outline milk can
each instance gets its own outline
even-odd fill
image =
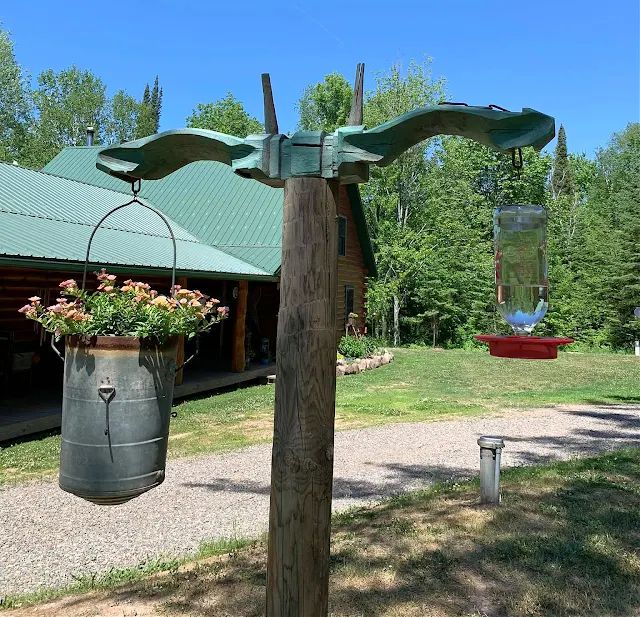
[[[89,338],[68,335],[65,342],[65,356],[62,423],[62,439],[59,484],[62,489],[97,504],[114,505],[123,503],[160,484],[164,480],[170,418],[176,367],[177,337],[171,338],[162,346],[139,338],[120,336],[96,336]]]

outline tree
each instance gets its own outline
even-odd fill
[[[154,128],[154,133],[159,132],[162,103],[163,91],[159,86],[159,79],[156,75],[150,98],[150,104],[153,112]]]
[[[157,103],[159,94],[156,92],[156,101],[153,100],[148,82],[145,87],[142,99],[139,104],[135,135],[136,139],[142,138],[156,133],[158,128],[158,118]]]
[[[32,114],[29,99],[29,92],[21,70],[15,59],[13,44],[8,33],[0,29],[0,160],[22,162],[24,156],[28,134],[32,121]]]
[[[376,290],[377,296],[391,298],[392,335],[394,344],[399,344],[401,339],[400,326],[402,307],[408,302],[415,279],[412,273],[420,260],[415,259],[415,254],[428,255],[433,238],[425,232],[425,219],[422,207],[426,198],[429,163],[425,144],[419,144],[401,156],[388,167],[371,169],[371,181],[363,187],[364,201],[379,269],[379,281]],[[375,126],[412,109],[437,102],[444,96],[444,82],[432,80],[428,63],[422,66],[412,62],[404,75],[399,65],[392,66],[389,72],[378,76],[375,90],[367,94],[364,111],[365,123],[369,126]]]
[[[640,323],[633,315],[634,308],[640,304],[640,123],[633,123],[620,133],[614,135],[608,147],[597,154],[598,174],[594,199],[604,211],[604,220],[609,233],[600,240],[601,271],[603,275],[601,291],[612,305],[610,318],[607,326],[612,344],[617,347],[625,347],[632,344],[634,339],[640,338]]]
[[[338,127],[346,125],[350,110],[353,93],[352,87],[343,75],[334,72],[325,76],[323,81],[306,88],[298,104],[298,109],[300,114],[299,123],[299,128],[303,130],[323,130],[329,132],[335,131]]]
[[[135,139],[137,135],[138,119],[141,106],[134,98],[122,90],[118,90],[113,97],[110,103],[110,112],[106,123],[105,138],[105,143],[120,143]]]
[[[191,116],[187,118],[187,126],[193,128],[199,128],[212,130],[243,138],[250,134],[263,133],[263,126],[256,118],[248,114],[240,101],[236,100],[230,91],[225,97],[212,103],[200,103],[193,111]]]
[[[562,196],[570,197],[574,189],[573,182],[572,170],[569,164],[566,137],[566,133],[563,125],[561,124],[559,129],[554,159],[551,181],[551,189],[552,197],[556,199]]]
[[[39,167],[47,163],[64,147],[82,145],[86,144],[86,128],[91,125],[95,128],[98,144],[102,140],[106,126],[107,114],[105,88],[104,82],[88,71],[73,66],[57,73],[50,69],[43,72],[38,79],[38,86],[33,94],[37,118],[29,148],[30,165]]]

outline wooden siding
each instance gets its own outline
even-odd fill
[[[347,219],[346,256],[338,256],[338,280],[336,322],[336,336],[338,340],[345,333],[345,287],[349,285],[354,288],[354,312],[359,315],[358,324],[362,331],[366,320],[365,309],[365,298],[367,269],[365,265],[363,253],[360,244],[348,196],[345,187],[341,185],[340,190],[338,209],[338,216],[343,216]]]
[[[5,267],[0,267],[0,331],[13,331],[16,342],[41,342],[41,329],[39,325],[18,313],[18,309],[27,303],[27,298],[34,295],[41,297],[44,305],[54,304],[60,293],[59,283],[63,280],[73,278],[81,283],[82,273],[77,271],[51,270],[27,268]],[[130,276],[149,283],[159,290],[168,290],[169,284],[169,277],[148,276],[142,275],[132,275]],[[95,289],[95,276],[91,270],[87,276],[87,289]],[[121,281],[131,277],[123,274],[119,274],[117,279]]]

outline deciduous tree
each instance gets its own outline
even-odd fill
[[[198,104],[191,115],[187,120],[187,126],[194,128],[202,128],[221,132],[243,138],[250,134],[263,133],[263,127],[259,120],[247,113],[242,103],[236,99],[230,91],[225,97],[212,103]]]

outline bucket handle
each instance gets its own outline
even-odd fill
[[[191,355],[191,356],[184,361],[180,366],[176,366],[175,373],[179,372],[181,370],[195,358],[199,354],[200,348],[200,336],[196,335],[195,341],[196,345],[195,351]]]
[[[137,204],[155,213],[163,221],[167,228],[172,242],[173,253],[171,283],[170,294],[174,297],[176,292],[175,285],[177,257],[177,248],[175,236],[171,226],[167,218],[159,211],[138,198],[138,193],[140,189],[140,181],[138,180],[137,189],[135,181],[131,183],[133,195],[133,199],[126,203],[115,207],[105,214],[95,226],[90,236],[86,251],[83,271],[82,290],[85,289],[88,264],[89,263],[90,251],[93,240],[96,233],[104,221],[110,216],[117,211],[133,204]]]
[[[56,346],[55,341],[55,336],[52,335],[50,341],[51,348],[52,348],[55,353],[60,359],[60,360],[64,362],[64,356]]]

